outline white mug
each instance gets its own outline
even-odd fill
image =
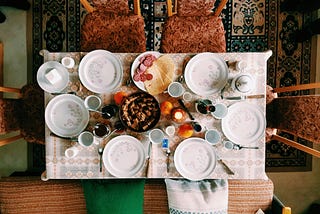
[[[167,90],[170,96],[173,97],[178,97],[182,96],[185,91],[185,90],[182,84],[178,82],[173,82],[169,84],[168,89],[169,90]]]
[[[81,146],[87,147],[92,145],[94,141],[94,136],[91,132],[87,131],[85,131],[81,133],[78,137],[78,141]]]
[[[218,144],[221,139],[221,135],[220,134],[217,130],[213,129],[209,129],[211,130],[207,130],[205,134],[205,139],[209,144],[214,145]]]
[[[61,64],[67,68],[73,68],[75,64],[75,62],[73,58],[69,57],[64,57],[63,59],[62,57]]]
[[[164,138],[164,134],[162,130],[158,129],[154,129],[150,131],[149,134],[149,140],[153,143],[157,144],[162,143],[162,142]]]
[[[228,112],[228,108],[225,104],[221,103],[217,103],[219,104],[215,104],[214,107],[215,107],[215,111],[213,112],[212,113],[212,114],[216,119],[220,119],[224,118],[227,114]]]
[[[101,98],[95,95],[90,95],[86,97],[84,101],[85,106],[87,109],[96,110],[100,107],[102,102]]]

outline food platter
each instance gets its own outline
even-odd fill
[[[80,62],[79,67],[79,76],[80,80],[85,87],[91,91],[97,93],[104,93],[112,91],[118,87],[122,81],[123,75],[123,70],[122,65],[119,59],[112,53],[108,51],[104,50],[94,50],[85,55]]]
[[[243,145],[253,143],[261,138],[265,132],[266,123],[265,118],[263,113],[260,109],[260,107],[254,104],[246,102],[238,102],[228,107],[228,112],[227,116],[222,119],[222,130],[224,134],[227,138],[235,143],[241,144]]]
[[[37,72],[37,81],[40,87],[45,91],[49,93],[55,93],[63,91],[67,86],[69,81],[69,75],[68,71],[61,63],[54,61],[50,61],[46,62],[40,66]],[[57,77],[56,78],[57,80],[51,83],[47,78],[48,73],[52,71],[54,68]]]
[[[53,133],[59,136],[64,137],[73,137],[79,135],[86,127],[89,121],[89,113],[84,104],[83,100],[75,95],[67,94],[63,94],[53,98],[48,104],[45,111],[45,120],[48,127]]]
[[[169,84],[173,81],[175,72],[175,67],[173,59],[168,55],[162,55],[158,52],[154,51],[148,51],[138,56],[133,63],[131,69],[131,77],[138,88],[142,90],[147,92],[152,95],[157,95],[164,92],[168,88]]]
[[[147,56],[145,55],[150,55],[150,54],[156,57],[157,59],[161,54],[159,52],[155,51],[149,51],[142,53],[136,57],[131,66],[131,77],[135,85],[141,90],[146,92],[146,89],[144,85],[144,82],[140,81],[135,81],[135,79],[134,77],[136,73],[137,69],[139,66],[143,57]]]
[[[104,164],[109,173],[116,177],[131,177],[135,175],[143,168],[145,160],[145,153],[144,148],[141,142],[137,139],[131,136],[127,135],[122,135],[114,138],[110,140],[107,144],[105,148],[102,156]]]
[[[187,179],[195,181],[204,179],[208,178],[213,172],[216,166],[216,155],[213,147],[206,143],[204,139],[195,137],[193,137],[182,141],[175,150],[174,159],[175,166],[180,175]]]
[[[186,83],[189,89],[196,94],[201,95],[211,95],[219,91],[224,87],[227,82],[228,78],[228,67],[226,63],[219,55],[215,53],[211,53],[207,52],[208,53],[202,53],[198,54],[191,59],[187,64],[185,70],[184,75]]]
[[[124,98],[120,107],[119,116],[122,123],[132,131],[141,132],[147,131],[154,127],[158,122],[160,118],[160,107],[158,101],[151,95],[145,92],[138,92],[130,95]]]

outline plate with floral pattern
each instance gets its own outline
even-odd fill
[[[123,76],[123,70],[121,62],[117,56],[110,52],[105,50],[96,50],[90,52],[83,57],[79,65],[79,76],[80,80],[85,87],[91,91],[97,93],[104,93],[109,92],[114,90],[121,84]]]

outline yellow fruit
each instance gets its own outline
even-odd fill
[[[165,101],[160,104],[161,113],[165,115],[169,115],[170,114],[172,109],[173,109],[173,105],[172,103],[168,101]]]
[[[193,134],[193,128],[191,124],[187,123],[185,124],[183,124],[179,126],[178,133],[179,136],[184,138],[188,138],[192,136]]]
[[[114,94],[114,100],[117,105],[120,105],[124,97],[128,96],[127,95],[125,92],[121,91],[117,92]]]

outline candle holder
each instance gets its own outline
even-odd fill
[[[171,113],[171,117],[174,122],[181,123],[185,121],[186,119],[186,113],[183,109],[179,108],[175,108],[173,109],[172,109]]]

